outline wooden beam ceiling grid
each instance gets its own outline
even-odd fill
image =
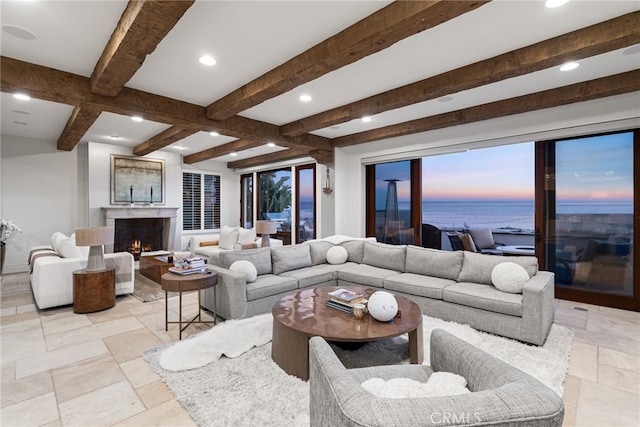
[[[469,0],[461,2],[453,2],[445,0],[434,0],[430,1],[396,1],[383,8],[344,30],[312,47],[299,55],[209,105],[207,109],[207,117],[219,120],[225,119],[295,88],[300,85],[387,48],[401,40],[471,11],[489,2],[488,0]]]
[[[75,107],[61,134],[58,139],[57,144],[57,150],[71,151],[76,146],[78,142],[86,133],[96,120],[97,120],[101,113],[100,109],[85,105],[81,105]]]
[[[602,78],[490,103],[455,111],[396,124],[333,139],[331,144],[335,147],[342,147],[391,138],[480,121],[549,108],[632,92],[640,90],[640,70],[632,71]]]
[[[240,139],[232,142],[207,149],[190,155],[184,156],[183,161],[187,164],[191,164],[237,152],[264,145],[263,141],[248,140]]]
[[[460,68],[329,110],[281,126],[281,134],[288,136],[294,136],[315,130],[350,121],[366,115],[372,115],[421,102],[439,98],[443,96],[467,90],[560,65],[570,60],[582,59],[640,43],[640,12],[634,12],[597,24]]]

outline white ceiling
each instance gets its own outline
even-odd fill
[[[388,4],[384,1],[199,1],[191,7],[128,83],[129,87],[205,106]],[[542,0],[494,1],[464,15],[399,42],[390,48],[333,72],[243,112],[243,116],[280,125],[465,65],[640,9],[639,1],[575,0],[558,9],[546,9]],[[4,1],[0,2],[1,24],[21,27],[35,33],[37,40],[27,41],[0,31],[2,55],[89,77],[126,5],[125,1]],[[376,115],[369,124],[357,120],[313,132],[318,135],[333,138],[391,124],[640,68],[640,53],[624,55],[622,50],[583,60],[576,71],[565,73],[551,69],[455,94],[451,102],[429,101]],[[20,101],[2,93],[2,134],[56,141],[74,107],[38,100]],[[136,123],[123,116],[104,112],[81,140],[116,144],[133,147],[167,128],[168,124],[149,122]],[[216,137],[201,132],[171,145],[164,150],[190,154],[234,140],[224,135]],[[231,157],[227,155],[219,160],[232,161],[276,151],[281,148],[260,147]],[[215,57],[217,64],[208,68],[198,62],[198,57],[206,53]],[[302,103],[297,99],[302,92],[314,96],[310,103]]]

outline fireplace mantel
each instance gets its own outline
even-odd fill
[[[115,220],[120,219],[151,218],[160,218],[164,219],[164,229],[163,244],[165,250],[173,250],[175,242],[176,222],[177,212],[179,208],[169,207],[133,206],[135,207],[102,207],[104,223],[107,226],[115,227]],[[105,245],[104,249],[106,253],[113,253],[113,245]]]

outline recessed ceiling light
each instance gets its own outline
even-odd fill
[[[199,62],[203,64],[203,65],[212,66],[216,64],[216,61],[212,56],[208,55],[204,55],[199,58]]]
[[[175,146],[176,149],[181,150],[186,150],[186,147],[185,147],[181,145],[179,145]]]
[[[237,156],[237,153],[233,152],[229,154],[229,155],[233,157]]]
[[[336,125],[332,125],[331,127],[330,125],[330,129],[335,130],[340,129],[340,126]]]
[[[365,116],[361,118],[361,121],[365,123],[368,123],[372,121],[372,117],[368,116]]]
[[[215,131],[211,131],[210,133],[209,131],[209,135],[215,137],[219,136],[219,133]]]
[[[568,71],[573,70],[579,67],[580,64],[576,62],[568,62],[564,64],[560,67],[561,72],[562,71]]]
[[[268,146],[266,147],[271,147],[271,148],[276,146],[276,144],[272,142],[270,142],[266,144]]]
[[[23,93],[17,93],[13,94],[13,97],[19,100],[22,100],[27,101],[31,99],[32,98],[28,95]]]
[[[445,96],[438,99],[439,102],[449,102],[453,100],[453,97],[451,96]]]
[[[136,122],[142,122],[144,119],[142,117],[138,116],[132,116],[131,119],[132,120]]]
[[[13,121],[14,124],[23,125],[27,125],[27,123],[26,122],[18,121]]]
[[[571,0],[546,0],[545,2],[545,6],[548,8],[554,8],[559,7],[569,2]]]
[[[26,115],[30,115],[31,113],[27,111],[21,110],[13,110],[11,111],[17,114]]]
[[[303,102],[308,102],[312,100],[312,98],[311,96],[307,94],[302,94],[304,95],[300,95],[299,100]]]
[[[6,33],[18,38],[29,41],[35,40],[38,37],[34,33],[22,27],[17,26],[13,25],[5,25],[1,28]]]
[[[109,138],[111,139],[113,139],[116,140],[121,138],[117,135],[110,135]]]

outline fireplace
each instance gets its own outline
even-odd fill
[[[129,252],[133,254],[135,260],[139,259],[141,252],[146,252],[163,250],[164,220],[160,218],[137,218],[133,219],[115,219],[114,252]]]
[[[103,207],[104,224],[115,228],[114,245],[105,245],[105,253],[119,252],[124,251],[132,253],[137,261],[141,252],[161,250],[174,250],[176,227],[176,215],[178,208],[156,207]]]

